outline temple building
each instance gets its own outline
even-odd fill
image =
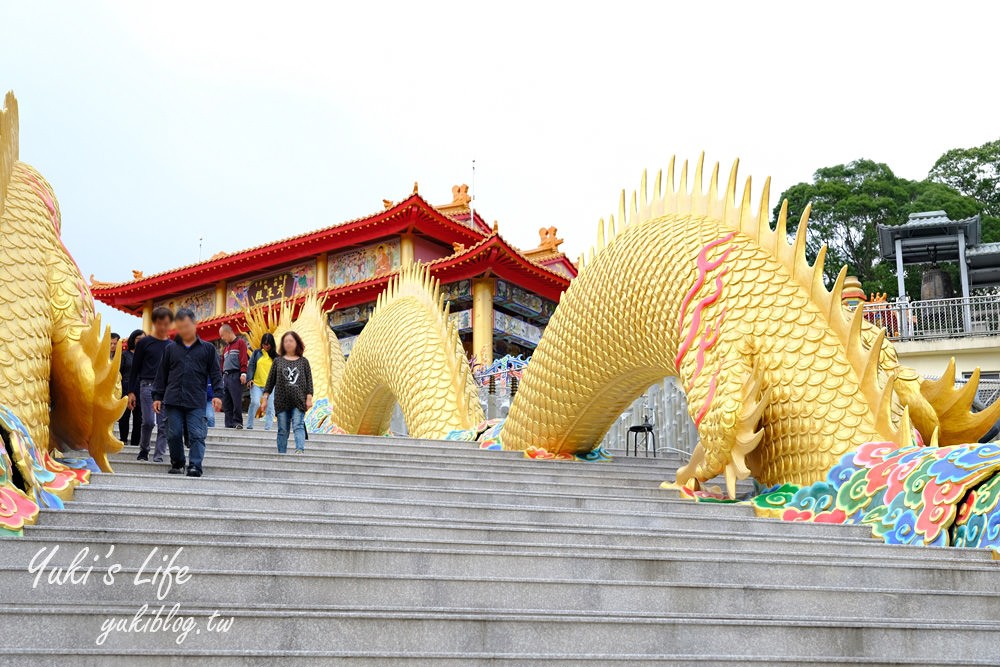
[[[240,331],[245,325],[242,303],[253,306],[286,298],[296,299],[315,289],[331,312],[329,322],[347,355],[391,276],[400,265],[416,261],[427,264],[442,286],[468,355],[482,364],[490,364],[495,356],[531,354],[562,293],[578,270],[560,250],[555,227],[541,229],[538,247],[522,252],[499,235],[496,221],[490,226],[471,208],[467,185],[454,186],[452,203],[434,207],[421,196],[415,183],[412,194],[398,203],[386,200],[378,213],[248,249],[214,255],[208,260],[151,275],[133,270],[134,280],[118,283],[91,281],[94,298],[123,312],[142,317],[144,330],[149,330],[154,307],[191,308],[199,319],[199,333],[205,340],[217,340],[219,326],[227,322]]]

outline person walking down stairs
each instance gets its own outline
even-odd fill
[[[262,410],[261,400],[274,358],[278,355],[274,335],[268,332],[262,335],[259,349],[254,350],[250,357],[247,376],[250,393],[250,402],[245,429],[253,429],[254,418],[263,413],[264,430],[270,431],[275,418],[273,402]]]
[[[306,435],[304,421],[306,411],[313,406],[313,381],[310,364],[304,356],[304,345],[300,336],[295,331],[288,331],[282,337],[280,347],[282,355],[274,359],[261,400],[261,407],[266,410],[270,395],[274,393],[274,409],[277,419],[277,448],[279,453],[286,454],[289,429],[294,435],[296,455],[304,452]]]
[[[156,375],[153,392],[153,412],[165,413],[168,426],[168,440],[171,462],[170,474],[182,474],[185,470],[185,457],[184,435],[186,430],[190,444],[187,476],[201,477],[207,430],[205,403],[207,382],[211,382],[214,394],[222,389],[222,377],[218,363],[215,347],[197,337],[195,315],[190,309],[182,308],[177,313],[175,323],[177,335],[164,349],[161,365]],[[221,406],[221,399],[214,397],[213,402],[216,408]]]
[[[226,323],[219,327],[220,336],[225,344],[222,354],[222,368],[223,382],[222,397],[225,428],[243,429],[242,403],[243,399],[243,390],[247,381],[248,361],[248,347],[245,339],[236,335],[231,326]]]

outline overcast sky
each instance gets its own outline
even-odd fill
[[[85,274],[109,281],[130,279],[132,268],[151,273],[196,261],[222,250],[230,251],[382,210],[382,198],[400,200],[419,180],[421,193],[435,204],[450,202],[452,184],[471,183],[471,160],[476,159],[476,209],[516,246],[534,247],[539,226],[556,225],[572,258],[592,243],[597,219],[615,210],[619,190],[636,188],[642,169],[664,167],[671,155],[728,162],[740,156],[741,173],[773,177],[773,196],[822,167],[864,157],[886,162],[900,175],[918,180],[949,147],[978,145],[1000,137],[997,83],[997,3],[747,2],[616,2],[384,3],[216,2],[4,2],[0,7],[0,89],[14,89],[21,109],[21,159],[34,165],[52,182],[62,207],[64,240]],[[115,328],[126,334],[138,321],[101,307]]]

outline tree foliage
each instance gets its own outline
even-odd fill
[[[928,177],[931,181],[942,184],[965,196],[975,200],[982,206],[983,238],[987,242],[1000,241],[1000,139],[972,148],[957,148],[949,150],[939,157],[931,169]]]
[[[828,281],[833,281],[843,265],[847,265],[849,273],[858,276],[867,292],[885,292],[895,297],[898,292],[894,266],[880,259],[877,226],[903,224],[910,213],[932,210],[944,210],[951,219],[967,218],[983,209],[976,200],[961,194],[946,184],[929,180],[913,181],[896,176],[886,164],[866,159],[859,159],[847,164],[821,168],[815,172],[812,182],[793,185],[782,194],[774,212],[775,219],[780,211],[780,200],[788,200],[789,234],[796,230],[801,214],[808,203],[812,204],[807,245],[811,260],[824,242],[828,247],[825,271]],[[919,276],[911,270],[907,283],[907,293],[919,293]]]

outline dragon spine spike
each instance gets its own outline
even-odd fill
[[[843,266],[840,271],[829,294],[829,302],[827,310],[828,314],[828,319],[838,318],[841,323],[845,320],[845,312],[842,305],[842,294],[847,275],[847,267]]]
[[[773,238],[768,246],[773,256],[778,256],[782,242],[787,244],[787,227],[788,205],[787,200],[783,200],[781,206],[776,225]],[[761,239],[762,243],[763,246],[763,239]]]
[[[735,206],[737,181],[738,177],[738,171],[739,161],[737,158],[733,163],[727,183],[726,191],[723,197],[727,210],[726,220],[730,219],[729,209]]]
[[[879,361],[879,354],[873,352],[869,357],[862,379],[862,385],[876,384],[878,378],[878,374],[880,366]],[[886,332],[884,328],[879,327],[875,338],[871,346],[871,351],[881,351],[884,341]]]
[[[649,202],[647,187],[647,180],[648,172],[644,168],[641,178],[639,194],[639,201],[644,209]],[[635,201],[632,206],[635,210]],[[635,192],[633,195],[633,199],[635,199]]]
[[[974,370],[968,380],[963,384],[961,388],[950,396],[951,399],[938,404],[941,405],[941,412],[946,412],[957,406],[966,406],[966,409],[971,406],[977,393],[980,376],[980,370],[977,366]]]
[[[699,155],[695,168],[692,189],[692,193],[694,197],[703,201],[707,201],[707,198],[701,197],[703,194],[702,178],[704,165],[704,150]]]
[[[718,201],[718,185],[719,163],[714,164],[709,184],[708,195],[709,201],[713,202]]]
[[[830,311],[829,304],[826,303],[827,299],[832,299],[832,294],[825,289],[824,278],[824,270],[826,254],[828,250],[826,244],[823,244],[818,251],[813,267],[812,281],[810,291],[810,295],[813,301],[823,305],[824,312],[829,313]],[[837,302],[841,303],[838,297]]]
[[[877,432],[881,434],[889,433],[888,441],[899,443],[899,432],[894,432],[892,420],[893,384],[898,376],[898,369],[889,376],[878,402],[873,404],[876,408],[875,419],[875,427]]]
[[[751,203],[752,193],[752,179],[748,176],[745,182],[739,211],[737,231],[740,231],[754,239],[758,238],[759,227],[757,224],[757,219],[752,213]]]
[[[620,193],[618,211],[618,215],[619,219],[623,221],[626,220],[626,194],[624,188]],[[638,218],[632,218],[628,220],[630,224]]]
[[[759,207],[757,215],[757,220],[762,221],[770,219],[770,191],[771,179],[769,175],[765,179],[759,202]],[[759,246],[763,240],[761,237],[764,224],[759,224],[755,238]],[[767,226],[769,227],[769,222]]]
[[[612,215],[609,219],[608,227],[607,242],[609,244],[614,241],[614,240],[617,235],[615,223],[615,219]]]
[[[603,218],[599,219],[596,247],[596,252],[599,253],[604,250],[605,244],[605,236],[604,232],[605,226],[604,220]]]
[[[17,101],[12,92],[8,91],[5,97],[4,106],[0,111],[0,215],[3,215],[8,188],[15,164],[19,157],[19,126]]]

